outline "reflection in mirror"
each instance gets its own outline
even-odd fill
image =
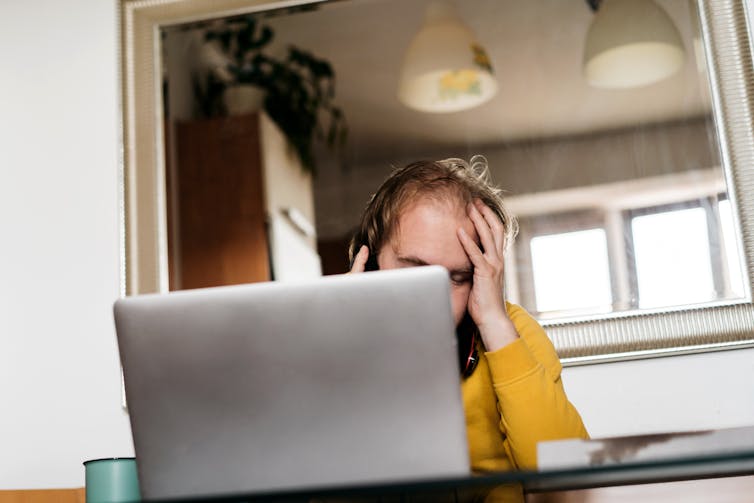
[[[631,57],[620,62],[621,81],[610,83],[587,75],[587,67],[611,41],[592,41],[600,17],[586,1],[526,1],[470,0],[441,5],[474,36],[493,73],[495,92],[462,111],[439,113],[412,109],[398,98],[407,51],[422,28],[438,12],[437,1],[376,0],[364,2],[332,2],[254,14],[252,24],[243,16],[162,27],[170,274],[170,289],[303,277],[346,272],[348,240],[368,198],[394,166],[421,159],[486,155],[496,183],[507,191],[507,204],[520,219],[521,233],[507,254],[507,296],[543,320],[626,311],[696,305],[748,296],[739,243],[720,158],[698,18],[690,1],[656,0],[673,33],[673,68],[652,78],[650,69],[631,66]],[[313,142],[310,161],[291,137],[290,114],[279,113],[270,101],[270,75],[242,74],[234,35],[244,30],[246,63],[287,62],[292,46],[334,71],[334,97],[317,112],[321,127],[327,134],[336,108],[337,136],[346,142],[333,150],[323,141]],[[447,85],[474,94],[474,78],[460,72]]]

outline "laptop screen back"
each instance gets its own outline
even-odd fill
[[[265,492],[419,480],[469,475],[469,463],[447,271],[437,266],[330,277],[304,283],[267,283],[131,297],[116,301],[115,316],[142,493],[146,499]]]

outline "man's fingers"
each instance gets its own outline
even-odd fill
[[[366,245],[362,245],[354,259],[353,265],[349,273],[359,273],[364,272],[366,263],[368,259],[369,255],[369,250]]]
[[[480,200],[476,199],[474,202],[476,207],[482,215],[492,231],[493,236],[496,247],[502,256],[505,246],[505,227],[496,213]]]
[[[474,225],[479,236],[483,248],[485,252],[492,253],[496,248],[496,243],[489,225],[474,204],[468,204],[468,214]]]
[[[457,231],[458,237],[465,251],[475,268],[481,268],[487,265],[487,263],[480,249],[471,237],[460,227]]]

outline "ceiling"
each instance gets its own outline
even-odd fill
[[[582,56],[585,37],[593,14],[584,0],[456,0],[455,4],[463,20],[473,30],[491,58],[498,82],[498,94],[490,102],[468,111],[445,114],[428,114],[407,109],[397,99],[399,72],[404,52],[421,25],[428,0],[355,0],[324,3],[316,11],[269,17],[266,22],[275,30],[274,50],[282,52],[288,44],[296,45],[330,61],[335,69],[337,78],[336,102],[344,109],[350,130],[348,145],[349,157],[376,159],[403,153],[428,151],[460,145],[492,145],[523,140],[580,135],[702,116],[710,111],[705,72],[697,67],[699,42],[694,42],[694,20],[687,0],[657,0],[679,27],[686,50],[686,61],[682,70],[669,79],[646,87],[627,90],[602,90],[589,87],[582,77]]]

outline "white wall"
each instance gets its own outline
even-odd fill
[[[0,3],[0,489],[84,486],[82,461],[95,457],[133,455],[128,419],[120,406],[120,375],[110,306],[118,296],[119,266],[118,258],[116,16],[115,0],[5,0]]]
[[[710,353],[564,368],[563,380],[570,399],[581,413],[588,430],[593,437],[613,436],[655,432],[684,431],[754,425],[754,348]]]
[[[115,0],[20,0],[0,2],[0,255],[0,489],[83,486],[82,460],[95,457],[133,454],[126,414],[120,408],[119,373],[110,306],[118,294],[117,171],[117,98]],[[754,424],[754,349],[565,369],[564,379],[572,400],[579,407],[593,436],[652,431],[720,427]]]

